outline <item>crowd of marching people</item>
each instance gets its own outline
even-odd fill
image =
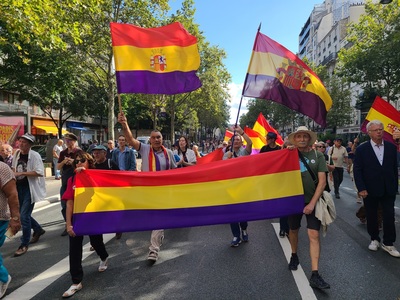
[[[300,263],[298,254],[298,235],[302,218],[306,218],[311,266],[310,287],[327,290],[330,286],[319,273],[320,241],[321,218],[315,211],[324,192],[333,192],[336,199],[340,199],[340,188],[345,170],[351,175],[356,192],[356,201],[365,208],[364,220],[371,239],[368,249],[376,252],[380,247],[394,257],[400,257],[394,243],[396,238],[394,214],[394,203],[398,189],[397,152],[396,146],[383,140],[383,123],[374,119],[366,126],[370,140],[359,145],[358,137],[344,148],[342,138],[336,138],[333,143],[317,141],[317,134],[302,125],[287,137],[282,145],[277,145],[277,132],[268,132],[266,136],[267,143],[260,151],[260,159],[268,158],[264,152],[285,150],[298,151],[301,176],[304,192],[304,208],[301,214],[281,217],[279,237],[289,239],[292,252],[288,266],[289,270],[296,271]],[[83,236],[76,236],[73,225],[73,212],[75,175],[87,169],[92,169],[154,172],[194,166],[202,155],[197,145],[192,143],[184,136],[179,137],[172,150],[164,147],[162,133],[155,130],[151,132],[149,142],[142,143],[133,137],[124,114],[120,113],[117,119],[122,126],[123,132],[118,138],[118,148],[112,140],[107,141],[107,147],[93,143],[91,148],[84,151],[78,145],[78,137],[72,133],[68,133],[53,147],[54,173],[55,179],[61,181],[60,196],[61,200],[61,213],[66,225],[61,236],[69,236],[69,260],[72,285],[64,292],[63,297],[70,297],[83,288],[82,250]],[[45,198],[46,192],[44,177],[44,166],[39,154],[31,150],[36,138],[28,132],[19,137],[19,148],[13,153],[12,147],[6,144],[0,145],[1,160],[0,167],[0,247],[6,236],[14,235],[22,228],[21,243],[13,255],[17,257],[26,254],[30,244],[37,243],[46,230],[31,216],[35,203]],[[239,125],[230,129],[235,133],[230,141],[203,142],[207,152],[217,148],[222,148],[223,155],[222,160],[235,159],[252,154],[252,140]],[[107,269],[109,256],[102,235],[89,235],[91,250],[96,252],[100,259],[98,271],[103,272]],[[151,232],[147,259],[150,265],[158,260],[165,233],[162,227]],[[239,219],[230,224],[232,234],[231,247],[237,247],[243,242],[249,242],[248,221]],[[4,296],[11,279],[0,257],[0,297]],[[135,151],[139,153],[142,159],[140,171],[137,167]],[[120,239],[123,233],[117,232],[115,238]],[[394,133],[394,138],[400,138],[400,133]],[[384,238],[379,237],[382,230]]]

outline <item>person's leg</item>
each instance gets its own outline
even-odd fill
[[[382,201],[380,202],[382,207],[383,225],[383,244],[387,246],[392,246],[396,239],[395,219],[395,215],[394,202],[396,197],[394,196],[385,196],[387,197],[383,197]]]
[[[151,244],[149,248],[150,251],[147,259],[152,263],[154,263],[158,258],[158,254],[160,250],[161,245],[164,238],[164,230],[162,229],[160,230],[152,230],[150,242]]]
[[[298,244],[298,235],[299,229],[301,226],[302,213],[297,215],[293,215],[288,217],[289,233],[289,241],[291,248],[292,253],[288,267],[290,268],[288,269],[293,271],[298,269],[299,261],[298,254],[297,256]]]
[[[32,214],[31,216],[31,228],[33,229],[34,233],[37,232],[41,232],[43,229],[39,223],[32,217]],[[34,202],[32,205],[32,211],[33,211],[35,204]]]
[[[280,235],[284,235],[283,236],[289,233],[288,217],[286,215],[285,217],[281,217],[279,221],[280,223]]]
[[[78,284],[82,281],[83,277],[82,258],[82,250],[83,236],[77,236],[73,237],[69,236],[69,255],[70,273],[73,284]]]
[[[66,201],[63,201],[61,200],[62,196],[64,193],[66,189],[66,184],[67,186],[66,182],[64,186],[64,179],[61,180],[63,181],[60,189],[61,211],[64,221],[66,220]]]
[[[157,254],[160,250],[164,236],[164,230],[162,229],[160,230],[153,230],[151,234],[151,238],[150,242],[151,244],[149,248],[151,252],[157,252]]]
[[[318,266],[320,254],[320,246],[319,231],[312,229],[308,229],[308,234],[310,245],[310,249],[311,267],[312,271],[316,271],[318,270]]]
[[[104,261],[109,255],[107,251],[106,250],[105,245],[103,241],[103,235],[89,235],[90,243],[91,244],[102,261]]]
[[[240,225],[237,221],[236,223],[230,223],[231,233],[232,231],[233,237],[235,237],[240,239]]]
[[[338,168],[338,190],[339,192],[339,188],[342,182],[343,182],[343,178],[344,170],[343,168]]]
[[[9,274],[7,269],[6,268],[3,264],[3,259],[1,253],[0,255],[0,281],[4,283],[8,282],[9,277],[8,279]],[[0,247],[2,246],[4,242],[6,237],[5,234],[8,228],[8,221],[0,221]]]
[[[60,177],[60,170],[57,169],[58,159],[59,158],[53,158],[54,173],[55,179],[59,179]]]
[[[336,197],[340,196],[339,195],[339,181],[338,168],[336,168],[332,171],[334,186],[334,192]]]
[[[31,203],[31,197],[29,187],[28,185],[17,186],[20,209],[20,216],[22,228],[21,245],[22,246],[28,247],[31,235],[31,214],[33,209],[33,205]]]
[[[380,242],[379,232],[378,219],[377,214],[378,216],[378,207],[379,203],[378,199],[370,196],[367,196],[364,200],[364,204],[366,212],[367,228],[367,230],[371,238],[371,240],[375,240],[379,242]]]

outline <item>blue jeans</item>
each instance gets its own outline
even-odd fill
[[[60,172],[61,171],[57,169],[58,159],[59,158],[53,158],[54,172],[55,179],[56,178],[61,178]]]
[[[39,224],[31,215],[34,207],[34,203],[31,203],[31,196],[30,192],[29,185],[17,185],[20,209],[20,214],[22,229],[21,246],[28,246],[31,236],[31,228],[34,232],[38,232],[42,230],[42,228]]]
[[[0,281],[4,283],[6,283],[8,280],[8,276],[9,274],[7,270],[3,264],[3,259],[0,253]],[[4,242],[6,237],[5,234],[8,227],[8,225],[9,221],[0,221],[0,247],[2,246]]]
[[[248,223],[246,222],[241,222],[239,223],[230,223],[231,230],[234,237],[240,238],[241,234],[241,230],[246,230],[248,225]]]

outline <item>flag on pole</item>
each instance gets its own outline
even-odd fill
[[[392,135],[394,131],[400,131],[400,112],[388,102],[381,98],[382,97],[377,96],[374,101],[361,127],[361,132],[367,133],[366,126],[370,121],[374,120],[378,120],[382,122],[384,126],[384,130],[383,139],[387,141],[391,142],[397,145],[394,140]]]
[[[260,111],[260,113],[252,129],[258,132],[265,137],[266,136],[268,132],[273,132],[277,134],[276,144],[282,146],[284,142],[281,136],[277,130],[271,126],[262,113]]]
[[[249,137],[251,139],[252,143],[252,154],[256,154],[260,152],[260,150],[267,142],[265,136],[254,130],[246,126],[245,125],[244,131]]]
[[[262,33],[258,32],[257,33],[251,58],[242,93],[243,96],[269,100],[277,102],[312,118],[315,122],[323,126],[326,126],[326,117],[327,111],[332,107],[332,99],[321,81],[315,73],[300,59],[286,48]]]
[[[257,155],[247,156],[236,159],[220,161],[209,164],[165,171],[153,172],[140,172],[97,170],[86,170],[76,174],[73,219],[74,232],[78,235],[124,232],[197,226],[229,223],[241,220],[255,220],[272,218],[301,213],[304,207],[304,194],[297,151],[282,150],[269,153],[270,159],[262,159]],[[233,173],[232,170],[241,170]]]
[[[201,83],[196,74],[196,72],[200,65],[200,58],[197,45],[197,38],[189,34],[180,22],[176,22],[165,26],[156,28],[143,28],[128,24],[110,23],[112,42],[115,64],[117,85],[118,93],[166,94],[171,95],[181,93],[190,92],[201,87]]]
[[[227,129],[226,128],[224,139],[224,141],[228,141],[227,142],[232,139],[233,135],[233,132]]]
[[[222,148],[217,148],[217,149],[206,155],[202,157],[197,158],[197,162],[196,165],[200,165],[205,164],[216,161],[218,161],[222,160],[224,153],[222,150]]]

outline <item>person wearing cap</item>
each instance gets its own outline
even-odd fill
[[[105,146],[101,145],[96,145],[98,146],[93,147],[92,152],[93,153],[91,153],[94,158],[95,164],[95,169],[110,170],[120,170],[118,166],[113,160],[109,159],[106,158],[107,153],[107,149]]]
[[[268,132],[266,137],[267,141],[267,144],[263,146],[260,150],[260,153],[268,152],[283,149],[277,143],[276,145],[277,134],[274,132]],[[280,218],[280,230],[279,235],[282,239],[283,238],[289,234],[288,218],[287,219],[287,216]]]
[[[14,155],[12,166],[16,179],[20,210],[20,214],[22,229],[21,243],[14,256],[21,256],[27,252],[29,244],[36,243],[45,232],[38,222],[32,217],[32,213],[35,203],[42,200],[46,197],[46,189],[44,175],[44,166],[40,154],[30,149],[35,141],[35,137],[31,133],[26,133],[19,138],[19,148]],[[33,228],[33,235],[31,240],[31,231]]]
[[[335,168],[332,172],[333,176],[334,186],[334,191],[336,199],[340,199],[340,197],[339,188],[343,180],[344,168],[343,170],[344,163],[348,164],[348,153],[345,147],[343,146],[342,145],[342,141],[343,142],[341,138],[337,137],[334,142],[334,145],[329,149],[328,154],[332,159],[334,164]]]
[[[370,237],[370,242],[368,249],[372,251],[377,251],[380,247],[389,254],[394,257],[400,257],[400,252],[395,248],[394,243],[396,239],[395,212],[395,206],[396,194],[398,190],[397,148],[394,144],[383,140],[384,132],[384,126],[382,122],[378,120],[371,120],[366,127],[370,140],[357,147],[354,163],[354,177],[359,195],[364,199],[364,204],[366,212],[367,226],[367,230]],[[383,239],[381,244],[379,229],[378,213],[379,207],[382,206],[383,228]],[[392,136],[396,139],[397,134]]]
[[[223,160],[235,158],[250,155],[252,151],[252,142],[250,138],[238,124],[236,127],[232,127],[230,130],[236,133],[233,138],[232,148],[223,155]],[[248,234],[247,232],[248,222],[243,220],[239,220],[239,222],[230,223],[231,230],[233,237],[231,243],[231,247],[238,247],[242,242],[248,242],[249,240]],[[244,139],[247,143],[245,148],[243,147],[243,143]]]
[[[280,150],[281,148],[277,143],[276,145],[277,135],[277,134],[273,132],[268,132],[266,137],[267,141],[267,144],[265,145],[260,149],[260,153],[272,151],[276,150]]]
[[[81,150],[78,146],[77,141],[78,139],[76,135],[72,133],[68,133],[64,135],[65,144],[67,148],[61,151],[58,160],[57,169],[61,171],[61,178],[60,199],[65,191],[67,187],[67,183],[69,178],[74,174],[74,171],[72,165],[76,157],[77,152]],[[61,201],[61,208],[62,206],[61,213],[65,221],[66,219],[66,205],[65,201]],[[60,236],[67,236],[68,234],[65,228]]]
[[[132,133],[128,125],[127,120],[123,112],[120,112],[118,116],[118,122],[122,125],[127,142],[135,149],[138,151],[142,158],[141,171],[144,172],[153,172],[173,169],[177,167],[172,150],[166,149],[163,145],[163,138],[161,132],[153,130],[150,135],[150,144],[146,144],[142,143],[133,137]],[[164,229],[159,229],[157,230],[153,230],[151,234],[149,252],[147,259],[150,264],[154,264],[158,259],[160,249],[164,236]]]
[[[299,153],[300,169],[304,192],[305,203],[303,213],[296,215],[292,215],[288,217],[289,227],[289,240],[292,252],[288,269],[293,271],[298,269],[299,259],[297,254],[298,246],[298,235],[302,217],[306,215],[307,229],[310,245],[311,269],[312,273],[309,281],[312,288],[325,289],[330,288],[330,285],[324,281],[318,271],[319,267],[320,247],[319,231],[321,227],[321,221],[315,215],[315,207],[325,188],[327,167],[324,156],[321,152],[312,149],[312,145],[316,142],[317,136],[315,132],[308,130],[307,126],[300,126],[295,132],[291,133],[288,137],[289,142],[296,147]],[[318,184],[314,183],[312,176],[301,158],[301,154],[305,161],[318,180]]]

